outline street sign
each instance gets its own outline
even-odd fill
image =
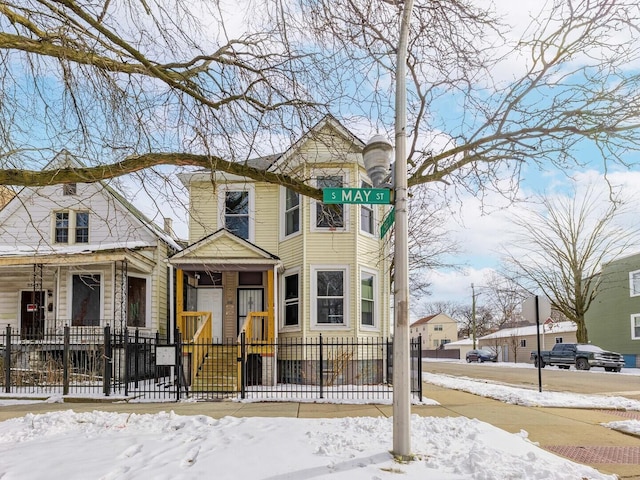
[[[391,190],[382,188],[323,188],[323,203],[328,204],[391,204]]]
[[[387,215],[383,221],[380,228],[380,239],[384,238],[384,237],[389,230],[393,224],[395,220],[395,208],[392,208]]]

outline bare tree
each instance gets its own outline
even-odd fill
[[[494,313],[494,320],[493,327],[499,330],[508,327],[516,327],[520,319],[521,306],[524,299],[528,296],[525,290],[510,278],[494,272],[485,278],[483,290],[486,304]]]
[[[467,337],[472,338],[475,330],[475,337],[478,338],[490,333],[492,329],[492,324],[494,320],[492,311],[484,305],[480,306],[476,306],[475,313],[475,319],[473,313],[473,309],[471,305],[466,305],[460,309],[458,318],[459,324],[459,337],[463,338]]]
[[[203,167],[290,186],[305,195],[320,199],[320,191],[285,171],[266,171],[242,160],[278,151],[279,139],[295,137],[327,111],[357,121],[366,118],[378,127],[391,132],[393,109],[391,90],[401,1],[345,2],[334,0],[303,0],[250,5],[257,24],[233,28],[221,2],[176,2],[167,0],[91,2],[84,0],[13,0],[0,5],[1,160],[0,184],[37,186],[58,182],[89,182],[144,170],[166,175],[162,165]],[[493,187],[507,194],[514,191],[523,164],[531,162],[565,167],[580,163],[573,148],[588,141],[600,149],[602,163],[627,165],[625,154],[640,147],[639,94],[638,50],[640,6],[633,0],[559,1],[532,17],[521,38],[511,38],[512,26],[502,22],[496,13],[465,0],[416,2],[412,19],[409,59],[409,113],[410,117],[409,186],[442,181],[474,192]],[[88,163],[84,169],[42,170],[43,160],[64,146]],[[515,65],[509,82],[494,73]],[[510,176],[513,181],[505,188],[496,182]]]
[[[624,228],[617,221],[625,211],[625,205],[617,195],[610,202],[598,195],[590,186],[582,195],[575,191],[573,196],[542,196],[538,198],[538,208],[529,215],[514,217],[513,221],[516,231],[508,249],[508,259],[517,274],[523,276],[532,285],[543,291],[549,298],[553,308],[577,325],[577,341],[584,343],[589,340],[584,317],[599,292],[602,279],[599,273],[603,261],[614,259],[637,244],[637,228]]]

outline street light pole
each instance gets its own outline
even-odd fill
[[[410,356],[408,244],[408,178],[406,150],[407,124],[406,101],[406,68],[410,22],[413,5],[413,0],[405,0],[401,18],[397,55],[395,122],[395,209],[394,282],[395,320],[393,362],[393,454],[406,460],[411,457],[410,426],[411,401]]]
[[[395,218],[394,267],[394,312],[395,316],[393,346],[393,455],[402,460],[412,459],[410,440],[411,391],[409,307],[408,208],[408,188],[406,142],[407,133],[406,94],[406,67],[410,21],[414,0],[405,0],[400,23],[399,42],[397,52],[395,110],[395,163],[394,200]],[[382,185],[388,177],[392,145],[381,135],[375,135],[363,149],[363,159],[368,175],[375,187]],[[397,6],[398,3],[385,0]]]

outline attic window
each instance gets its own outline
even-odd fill
[[[77,191],[77,184],[75,183],[70,183],[68,184],[63,184],[63,195],[67,196],[72,195],[76,195]]]

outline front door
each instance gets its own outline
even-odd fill
[[[223,309],[223,290],[220,288],[199,288],[197,291],[197,311],[202,312],[211,312],[212,316],[212,329],[211,333],[213,341],[222,342],[223,340],[223,331],[222,327]]]
[[[264,311],[264,292],[263,288],[240,288],[238,291],[238,316],[237,333],[241,332],[245,320],[249,312],[260,312]]]
[[[45,307],[44,302],[45,298],[45,292],[41,291],[21,291],[21,339],[42,339],[44,336],[44,325]]]

